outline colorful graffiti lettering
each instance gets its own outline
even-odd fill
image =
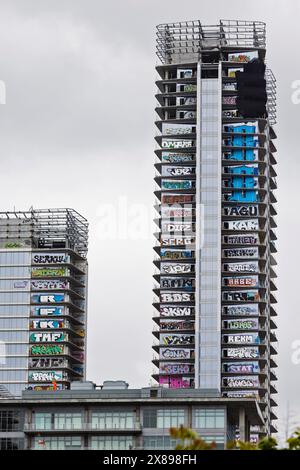
[[[35,356],[36,355],[59,355],[64,353],[64,346],[62,345],[52,345],[48,344],[46,345],[35,345],[30,347],[30,354]]]
[[[171,375],[169,374],[187,374],[192,372],[193,366],[191,366],[188,364],[163,364],[163,362],[160,366],[160,373]]]
[[[64,320],[32,320],[30,323],[30,328],[33,329],[56,329],[63,328],[67,326]]]
[[[59,332],[55,333],[32,333],[29,338],[31,343],[32,342],[36,342],[34,343],[43,342],[55,342],[66,341],[68,338],[67,334],[63,333],[57,333]]]
[[[52,368],[62,367],[66,365],[67,365],[67,363],[64,358],[56,358],[58,357],[52,358],[43,357],[40,357],[36,358],[29,358],[29,368],[43,369]]]
[[[160,307],[160,312],[161,316],[171,316],[169,317],[176,316],[189,316],[193,314],[193,307],[173,307],[169,306],[167,307]]]
[[[193,379],[180,377],[164,376],[163,376],[159,378],[159,384],[163,386],[167,386],[170,388],[176,388],[174,389],[181,388],[190,388],[193,384]]]
[[[160,329],[163,330],[193,330],[194,328],[194,322],[190,321],[178,320],[161,320],[160,323]]]
[[[190,250],[176,250],[168,249],[170,250],[165,249],[161,249],[160,256],[161,254],[161,258],[166,259],[183,259],[190,258],[193,256],[193,252]]]
[[[195,298],[194,294],[186,293],[179,293],[175,292],[173,293],[161,293],[160,298],[162,303],[163,302],[190,302],[195,300]]]
[[[63,276],[67,275],[67,269],[64,267],[60,267],[62,268],[32,268],[32,269],[31,273],[32,277],[50,277]]]
[[[64,309],[63,307],[35,307],[31,310],[31,314],[35,316],[56,316],[63,315]]]
[[[190,203],[192,203],[194,200],[194,195],[171,194],[162,194],[161,197],[161,202],[167,204]]]
[[[45,280],[31,281],[31,288],[34,290],[43,290],[62,289],[66,289],[68,286],[68,282],[64,280],[60,280],[59,279],[55,280]]]
[[[192,272],[192,265],[190,264],[183,264],[175,263],[177,264],[169,263],[162,263],[161,266],[161,270],[163,273],[172,274],[180,274],[188,273]]]
[[[63,372],[61,371],[38,372],[34,371],[29,371],[28,376],[28,380],[38,382],[42,382],[57,381],[61,381],[63,378]]]
[[[29,383],[26,387],[27,390],[42,391],[47,391],[62,390],[66,387],[62,385],[64,384],[56,384],[55,382],[55,386],[53,383],[47,384],[33,384]]]
[[[189,162],[194,160],[194,156],[191,154],[185,154],[175,153],[163,152],[162,155],[162,161],[165,162],[174,163],[178,163]]]
[[[67,255],[64,253],[51,253],[43,254],[37,253],[32,255],[32,262],[36,264],[55,264],[66,263],[67,261]]]
[[[193,185],[193,182],[189,180],[177,181],[179,180],[161,180],[161,185],[162,189],[169,189],[174,190],[179,189],[177,190],[186,189],[191,189]]]
[[[259,311],[258,306],[258,304],[249,304],[247,305],[241,305],[243,306],[235,305],[231,305],[224,307],[223,308],[225,313],[229,315],[258,315]]]
[[[169,335],[163,334],[161,335],[160,336],[160,343],[168,346],[173,345],[183,345],[194,344],[194,335],[183,335],[179,334]]]
[[[192,351],[189,349],[172,349],[162,348],[160,351],[160,355],[162,358],[169,359],[188,359],[192,357]]]
[[[231,377],[223,378],[223,385],[226,386],[234,388],[254,388],[259,387],[259,378],[256,376],[247,378],[243,377]]]
[[[37,303],[56,303],[63,302],[64,300],[64,294],[43,294],[39,295],[32,295],[32,302]]]
[[[253,347],[251,348],[245,347],[243,348],[230,348],[223,350],[224,357],[237,358],[255,358],[259,357],[259,351],[258,347]]]
[[[224,257],[231,258],[245,258],[258,257],[259,253],[258,248],[238,248],[236,249],[225,249],[224,252]]]

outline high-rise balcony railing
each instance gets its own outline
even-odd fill
[[[94,423],[85,423],[81,422],[80,424],[65,424],[57,425],[53,424],[49,425],[41,425],[33,423],[24,423],[24,433],[63,433],[70,432],[72,433],[87,432],[108,433],[106,432],[128,433],[137,432],[141,431],[141,424],[137,422],[129,426],[115,425],[105,425]]]

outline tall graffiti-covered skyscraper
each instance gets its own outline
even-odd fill
[[[87,271],[87,261],[88,225],[86,219],[72,209],[50,209],[36,210],[32,209],[28,211],[0,212],[0,396],[19,396],[24,389],[39,390],[60,390],[69,388],[71,381],[85,379]]]
[[[153,362],[158,369],[153,376],[160,385],[172,388],[195,388],[216,393],[220,397],[257,399],[265,420],[267,433],[273,430],[275,381],[275,302],[275,239],[275,197],[273,192],[276,187],[274,132],[275,116],[275,78],[265,64],[266,47],[264,22],[222,21],[213,26],[202,25],[200,21],[159,25],[157,29],[157,54],[161,64],[157,66],[157,140],[156,156],[157,240],[155,266],[155,335],[157,342],[154,346],[156,356]]]

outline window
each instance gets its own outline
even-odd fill
[[[10,342],[8,343],[19,342],[23,342],[23,343],[28,341],[28,330],[24,331],[20,330],[21,331],[1,331],[0,329],[0,340],[4,342]]]
[[[29,292],[0,292],[0,303],[7,304],[18,304],[16,303],[23,304],[29,304],[30,298]]]
[[[146,450],[170,450],[175,449],[178,440],[172,439],[168,436],[145,436],[144,439],[144,443],[143,448]]]
[[[28,345],[22,344],[10,343],[12,344],[5,344],[5,355],[6,357],[19,355],[23,355],[28,356]]]
[[[91,436],[91,444],[90,448],[93,450],[128,450],[132,449],[134,444],[132,436]]]
[[[9,318],[18,316],[22,316],[29,317],[29,304],[28,306],[24,305],[1,305],[1,317],[8,316]]]
[[[30,265],[31,263],[31,256],[30,252],[19,252],[21,251],[14,252],[6,251],[0,253],[0,263],[2,266],[5,265]]]
[[[146,428],[156,428],[157,426],[157,410],[151,409],[145,409],[143,413],[143,427]]]
[[[145,409],[143,413],[143,426],[146,428],[155,428],[168,429],[171,427],[178,427],[185,424],[185,409],[160,409],[156,410],[152,409]]]
[[[0,383],[4,384],[7,382],[22,382],[26,383],[27,379],[27,371],[17,370],[2,370],[4,369],[0,370]]]
[[[224,449],[224,444],[225,440],[223,435],[204,435],[206,436],[201,436],[205,442],[210,443],[215,442],[216,446],[217,449],[220,450]]]
[[[135,413],[132,411],[122,411],[118,412],[118,411],[114,412],[106,411],[92,411],[92,429],[131,429],[135,427]]]
[[[23,279],[16,281],[16,279],[0,279],[0,290],[3,291],[10,291],[12,290],[25,291],[29,290],[30,286],[29,281],[24,279]]]
[[[76,450],[77,448],[79,451],[82,447],[82,440],[80,436],[52,436],[50,437],[34,437],[33,449],[36,450]]]
[[[194,421],[193,428],[204,429],[225,428],[225,410],[221,408],[200,408],[194,410]]]
[[[163,409],[157,411],[157,426],[158,428],[162,428],[179,427],[180,425],[184,425],[185,421],[185,413],[183,409]]]
[[[4,360],[2,361],[0,360],[0,365],[0,369],[8,369],[13,368],[22,369],[27,369],[28,363],[28,358],[27,356],[25,357],[7,357],[5,360],[5,362],[6,363],[1,363],[1,362],[4,362]]]
[[[24,318],[19,317],[15,318],[0,318],[0,329],[2,330],[8,329],[15,330],[24,329],[28,329],[28,318]]]
[[[35,429],[46,430],[50,430],[52,426],[51,425],[51,413],[36,413],[34,414],[33,415],[33,422]]]
[[[20,412],[16,411],[8,411],[0,410],[0,432],[4,432],[21,431],[20,416]]]
[[[17,450],[24,449],[24,441],[23,439],[13,438],[0,438],[0,451],[5,450]]]
[[[82,414],[80,413],[55,413],[54,418],[54,428],[57,429],[80,429],[82,426]]]
[[[7,278],[11,277],[15,278],[22,277],[30,277],[30,272],[31,274],[30,267],[28,266],[24,266],[16,267],[18,266],[10,267],[0,266],[0,278]]]

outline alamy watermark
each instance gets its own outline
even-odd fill
[[[299,365],[300,363],[300,339],[297,339],[292,342],[291,347],[293,351],[291,356],[291,360],[294,365]]]
[[[204,239],[205,206],[201,204],[184,203],[178,202],[157,204],[156,209],[145,204],[139,203],[132,203],[124,196],[120,196],[117,203],[107,203],[99,205],[96,215],[96,235],[98,239],[105,240],[148,240],[153,239],[153,232],[159,236],[162,245],[185,245],[188,249],[192,246],[197,249],[203,248]],[[196,219],[199,229],[196,233]]]
[[[300,104],[300,80],[294,80],[291,85],[292,90],[294,90],[291,95],[291,99],[292,103],[296,105]]]

